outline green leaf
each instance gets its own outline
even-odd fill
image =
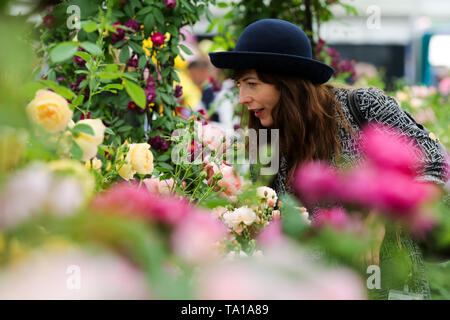
[[[147,62],[146,56],[145,55],[141,55],[143,56],[140,56],[138,62],[138,66],[140,69],[144,68]]]
[[[181,44],[179,46],[186,54],[191,55],[192,55],[192,53],[189,48],[188,49],[185,45]]]
[[[125,86],[126,91],[130,97],[137,105],[143,109],[145,109],[146,105],[146,96],[144,90],[136,84],[126,79],[123,79]]]
[[[83,28],[83,30],[89,33],[96,31],[98,28],[98,24],[92,21],[88,21],[90,22],[85,23],[82,28]]]
[[[103,53],[101,48],[96,45],[96,44],[89,42],[82,42],[81,45],[84,49],[93,55],[98,56],[102,56]]]
[[[118,90],[122,90],[123,88],[124,87],[120,84],[108,84],[102,89],[107,90],[115,89]]]
[[[144,55],[145,53],[141,46],[135,43],[136,42],[129,42],[127,43],[130,45],[134,52],[139,54],[140,55]]]
[[[169,155],[165,154],[163,155],[162,155],[159,157],[157,159],[158,162],[163,162],[169,159],[170,157]]]
[[[83,103],[84,99],[84,95],[79,95],[76,99],[72,101],[72,105],[75,107],[77,107]]]
[[[127,63],[130,58],[130,50],[128,46],[124,46],[120,51],[119,58],[120,62],[125,63]]]
[[[75,143],[73,143],[71,148],[70,151],[71,154],[74,159],[79,160],[83,157],[83,152],[81,148]]]
[[[114,131],[111,129],[107,127],[105,127],[105,133],[111,135],[115,135]]]
[[[61,43],[51,50],[50,55],[51,60],[55,63],[59,63],[69,59],[73,57],[73,55],[77,52],[78,48],[78,46],[71,43]]]
[[[138,17],[140,15],[146,15],[146,14],[151,12],[153,9],[153,7],[152,6],[149,6],[145,7],[137,12]]]
[[[117,64],[109,64],[105,66],[105,71],[110,72],[118,72],[119,70],[119,65]]]
[[[76,52],[75,55],[80,57],[87,62],[91,61],[90,60],[90,55],[88,53],[84,52]]]
[[[154,27],[155,23],[154,17],[152,13],[149,13],[144,19],[144,30],[146,34],[149,34]]]
[[[55,82],[47,80],[40,80],[40,83],[42,83],[46,86],[65,98],[71,100],[75,98],[76,96],[69,88],[62,86],[60,86]]]
[[[101,71],[103,72],[98,72],[97,75],[100,79],[107,80],[113,80],[119,78],[121,75],[121,73],[117,72],[113,72]]]
[[[174,170],[173,166],[170,165],[164,162],[160,162],[158,165],[159,168],[162,168],[173,171]]]
[[[158,8],[154,8],[153,13],[157,22],[161,25],[164,25],[164,17],[162,13]]]
[[[216,5],[220,8],[227,8],[228,6],[228,4],[224,2],[221,2]]]
[[[71,130],[76,133],[83,133],[94,136],[96,134],[90,125],[81,123],[82,124],[78,124]]]

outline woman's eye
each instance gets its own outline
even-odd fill
[[[258,83],[252,82],[248,82],[248,85],[251,87],[255,87],[257,84]]]

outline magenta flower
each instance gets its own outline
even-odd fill
[[[139,108],[135,102],[134,101],[130,101],[127,106],[127,109],[130,110],[137,110]]]
[[[132,58],[127,62],[127,66],[133,67],[136,68],[138,67],[138,59],[136,58]]]
[[[91,112],[89,111],[86,115],[86,117],[84,113],[81,113],[80,120],[89,119],[91,119]]]
[[[170,141],[165,140],[160,136],[156,136],[154,137],[149,139],[149,143],[153,149],[163,152],[167,151],[170,145]]]
[[[43,23],[46,27],[50,29],[54,27],[55,16],[52,14],[46,14],[43,19]]]
[[[135,33],[138,29],[139,31],[139,25],[136,20],[131,19],[129,20],[123,25],[130,28],[134,30]],[[127,31],[127,33],[131,33],[131,31]]]
[[[346,202],[360,205],[367,208],[376,209],[394,218],[402,218],[410,215],[424,203],[431,200],[435,195],[435,190],[432,185],[415,181],[412,177],[395,171],[389,171],[368,167],[362,167],[354,170],[345,177],[341,190],[341,199]]]
[[[176,85],[174,94],[175,98],[178,98],[182,96],[183,94],[183,90],[182,86],[178,85]]]
[[[112,34],[112,44],[116,44],[118,42],[123,40],[125,36],[125,30],[121,28],[117,27],[123,25],[119,22],[117,22],[113,24],[114,29],[115,27],[116,32]]]
[[[156,32],[151,36],[151,40],[153,44],[155,47],[159,47],[163,45],[164,43],[164,35],[158,32]]]
[[[397,133],[393,129],[377,125],[370,125],[363,130],[360,142],[361,147],[370,162],[371,162],[377,167],[383,170],[393,170],[401,172],[410,176],[416,176],[419,165],[419,162],[416,150],[412,147],[413,141],[406,137],[400,138]]]
[[[147,105],[154,102],[156,98],[157,95],[156,94],[155,88],[151,87],[150,87],[145,90],[145,92],[147,101]]]
[[[149,88],[155,88],[156,86],[156,84],[153,76],[151,75],[149,75],[147,79],[147,83],[146,87]]]
[[[165,0],[163,1],[166,6],[167,11],[168,10],[172,10],[176,5],[176,1],[174,0]]]
[[[83,67],[86,65],[86,61],[80,57],[76,55],[74,55],[73,60],[78,66]],[[78,47],[78,51],[81,52],[85,52],[85,50],[84,49],[80,47],[79,49]]]
[[[70,83],[71,89],[74,91],[79,91],[80,89],[79,87],[82,81],[86,79],[88,77],[85,75],[83,75],[79,77],[75,83],[73,82]]]
[[[335,202],[339,197],[339,192],[342,187],[340,184],[340,178],[337,172],[330,166],[321,162],[310,162],[300,167],[295,174],[295,177],[293,185],[295,191],[302,201],[308,206],[316,204],[319,202]]]

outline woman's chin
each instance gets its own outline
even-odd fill
[[[265,119],[260,119],[260,122],[262,126],[267,128],[271,127],[273,123],[271,123],[273,122],[269,120],[271,119],[267,119],[263,118]]]

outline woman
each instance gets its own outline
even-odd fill
[[[307,161],[316,160],[324,160],[335,164],[357,160],[359,156],[357,145],[357,135],[360,126],[348,103],[350,90],[343,88],[336,88],[325,84],[333,74],[333,68],[312,58],[312,51],[309,39],[301,29],[286,21],[274,19],[264,19],[251,24],[245,29],[232,52],[224,52],[210,53],[211,62],[215,67],[235,70],[235,79],[240,89],[239,102],[247,106],[249,113],[248,123],[250,128],[279,128],[280,138],[280,169],[273,182],[273,186],[277,193],[291,192],[289,182],[297,166]],[[445,158],[436,141],[416,125],[414,121],[403,112],[394,99],[387,96],[380,90],[375,88],[361,88],[354,91],[352,98],[367,122],[372,121],[398,128],[403,134],[413,138],[425,152],[424,164],[420,179],[440,184],[445,184]],[[430,298],[429,287],[424,275],[423,261],[418,246],[403,233],[399,247],[408,248],[412,273],[408,283],[410,290],[420,294],[425,298]],[[395,232],[380,232],[383,243],[381,250],[381,267],[388,268],[392,254],[392,247],[398,243]],[[384,286],[375,297],[387,298],[390,287]]]

